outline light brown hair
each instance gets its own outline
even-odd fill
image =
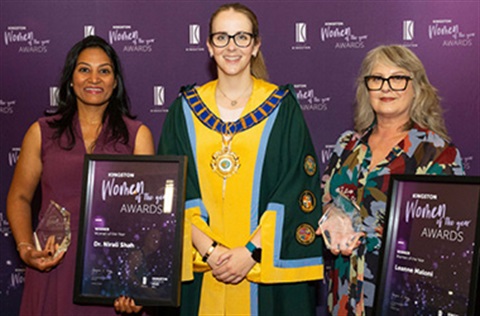
[[[214,20],[218,15],[219,13],[230,10],[244,14],[250,21],[252,25],[252,32],[254,35],[254,44],[260,43],[259,26],[258,19],[253,11],[244,5],[239,3],[229,3],[221,6],[212,14],[209,25],[210,33],[211,35],[212,31],[212,25]],[[268,74],[263,55],[260,48],[256,56],[251,56],[251,75],[258,79],[262,79],[267,81],[269,77]]]
[[[354,122],[356,131],[362,133],[371,126],[375,119],[376,115],[370,104],[369,93],[364,82],[364,77],[371,74],[372,69],[377,62],[380,62],[402,68],[410,72],[413,78],[412,80],[415,96],[410,111],[410,121],[405,127],[406,130],[411,128],[414,123],[431,130],[439,135],[444,139],[449,140],[443,116],[443,111],[440,104],[440,97],[438,96],[436,88],[431,85],[426,74],[425,68],[419,58],[409,49],[400,45],[383,45],[370,50],[367,54],[362,63],[357,81],[356,98],[356,104]]]

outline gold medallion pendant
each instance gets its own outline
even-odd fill
[[[225,179],[230,177],[237,172],[240,166],[239,157],[235,153],[231,151],[231,141],[233,137],[226,135],[222,135],[223,140],[222,149],[219,151],[215,152],[212,156],[211,166],[212,170]]]

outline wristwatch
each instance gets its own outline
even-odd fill
[[[249,241],[245,246],[251,253],[252,258],[258,263],[262,262],[261,261],[262,250],[261,248],[257,248],[253,243]]]

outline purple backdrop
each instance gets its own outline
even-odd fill
[[[30,125],[47,110],[55,110],[53,98],[66,53],[73,44],[89,33],[104,37],[114,46],[122,60],[134,112],[152,131],[157,141],[168,107],[177,95],[180,86],[193,83],[202,84],[212,78],[212,66],[205,43],[208,33],[208,17],[223,2],[213,1],[35,1],[0,1],[0,29],[3,34],[0,46],[0,166],[1,170],[0,247],[0,310],[16,316],[23,286],[24,269],[18,257],[5,215],[5,201],[24,133]],[[361,61],[368,50],[380,44],[402,44],[412,48],[424,63],[431,81],[438,89],[442,98],[449,133],[462,154],[467,174],[480,176],[480,64],[479,41],[480,1],[419,2],[415,1],[245,1],[258,15],[266,60],[273,83],[293,83],[312,134],[323,169],[337,138],[342,131],[352,128],[354,82]]]

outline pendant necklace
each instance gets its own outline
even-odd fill
[[[233,100],[226,95],[220,88],[217,83],[217,88],[220,93],[228,100],[230,101],[230,105],[233,107],[237,105],[238,104],[238,100],[252,87],[249,85],[246,90],[241,93],[240,96],[238,96],[236,100]]]
[[[210,164],[213,171],[223,178],[223,184],[222,197],[225,197],[226,184],[226,180],[230,177],[237,172],[240,166],[239,157],[231,150],[231,146],[233,138],[236,132],[233,121],[226,123],[224,132],[221,133],[222,137],[222,149],[216,152],[212,156],[211,164]],[[229,101],[231,106],[234,107],[238,104],[238,100],[244,96],[246,92],[252,88],[251,84],[241,93],[239,97],[235,100],[230,99],[221,89],[218,85],[216,87],[221,94]]]
[[[226,180],[237,172],[240,166],[239,157],[235,153],[231,151],[231,144],[233,137],[235,133],[230,130],[231,125],[227,123],[225,133],[222,133],[222,150],[215,152],[212,156],[211,167],[213,171],[223,178],[223,182],[222,197],[225,198]]]

